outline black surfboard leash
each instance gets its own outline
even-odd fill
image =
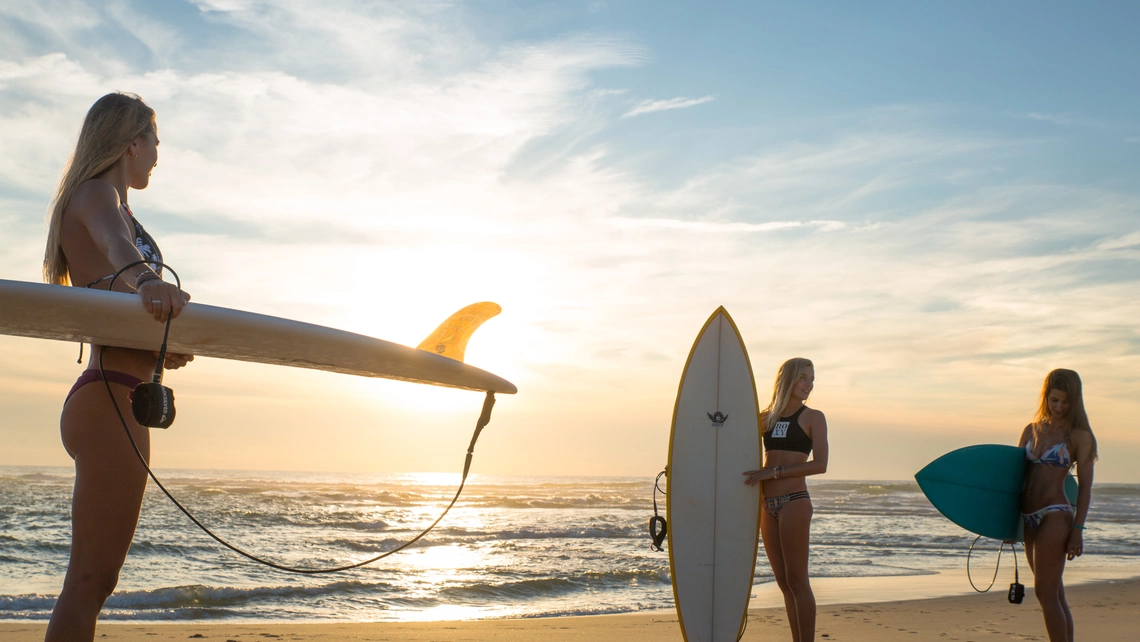
[[[1010,603],[1021,604],[1024,597],[1024,587],[1019,580],[1019,570],[1016,552],[1016,541],[1002,541],[999,548],[994,574],[988,586],[984,589],[980,589],[973,583],[970,567],[970,563],[974,547],[983,536],[979,535],[971,544],[968,550],[966,567],[968,580],[971,586],[976,592],[985,593],[992,589],[999,571],[1001,558],[1005,545],[1009,544],[1014,559],[1015,571],[1015,581],[1010,586],[1007,597]]]
[[[650,548],[655,552],[660,552],[664,550],[663,544],[668,532],[668,530],[666,518],[660,516],[658,511],[657,496],[659,492],[664,496],[668,493],[660,488],[659,483],[663,476],[667,477],[668,466],[657,475],[654,484],[654,489],[652,494],[654,511],[654,515],[649,521],[649,531],[652,541]]]
[[[100,348],[98,356],[99,371],[114,409],[137,457],[149,476],[172,503],[204,533],[229,550],[252,561],[280,571],[302,574],[324,574],[346,571],[371,564],[407,548],[424,537],[439,524],[457,502],[463,490],[472,464],[474,448],[482,431],[489,423],[495,400],[494,392],[486,391],[484,403],[467,451],[461,479],[454,496],[436,520],[414,537],[392,549],[363,561],[334,567],[318,568],[307,568],[284,565],[262,558],[232,544],[213,532],[180,503],[157,477],[143,455],[129,428],[105,374],[103,363],[104,348]],[[140,264],[159,265],[174,274],[180,293],[181,289],[179,276],[167,265],[160,262],[141,260],[124,266],[112,277],[108,291],[112,289],[115,281],[123,271]],[[156,378],[160,378],[166,352],[168,336],[173,314],[166,319],[166,328],[156,367]]]

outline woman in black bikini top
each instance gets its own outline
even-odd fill
[[[808,359],[794,358],[782,364],[777,374],[771,401],[760,417],[765,455],[763,470],[745,472],[748,485],[762,484],[763,504],[761,531],[764,547],[776,581],[783,594],[794,642],[814,640],[816,607],[808,576],[809,533],[813,509],[807,489],[805,476],[826,473],[828,457],[827,426],[823,412],[805,407],[805,403],[814,386],[814,366]],[[808,461],[814,448],[815,456]]]
[[[115,290],[138,293],[141,305],[158,323],[178,314],[190,298],[158,276],[162,257],[153,238],[143,230],[127,204],[129,189],[145,189],[157,160],[158,139],[154,112],[137,96],[115,93],[100,98],[87,113],[75,150],[53,201],[43,273],[46,283],[106,288],[119,268],[140,260],[153,261],[154,265],[141,264],[124,271],[115,282]],[[134,533],[147,480],[104,387],[87,385],[101,380],[97,359],[102,355],[107,380],[141,452],[149,459],[149,431],[133,421],[128,395],[135,385],[154,371],[156,355],[149,351],[93,346],[87,367],[65,399],[61,417],[61,435],[64,446],[75,462],[76,475],[72,505],[72,536],[69,566],[44,640],[92,640],[101,606],[114,589]],[[193,358],[189,356],[167,354],[165,368],[178,368]]]

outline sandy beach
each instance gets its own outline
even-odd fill
[[[96,638],[141,642],[196,639],[243,642],[272,639],[294,640],[463,641],[582,641],[661,642],[683,640],[673,611],[580,617],[410,623],[337,623],[149,624],[101,624]],[[817,639],[838,642],[879,642],[927,640],[960,640],[964,642],[992,640],[1046,640],[1041,615],[1029,588],[1023,605],[1009,605],[1001,589],[985,594],[867,603],[825,604],[819,610]],[[1068,590],[1070,604],[1076,616],[1078,637],[1106,642],[1135,640],[1140,600],[1140,578],[1125,580],[1109,580],[1073,586]],[[783,640],[788,636],[783,609],[751,609],[745,641]],[[8,642],[34,642],[42,640],[46,623],[0,623],[0,638]]]

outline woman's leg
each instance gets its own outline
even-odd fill
[[[1059,593],[1060,602],[1067,621],[1067,627],[1068,641],[1071,642],[1075,641],[1075,629],[1073,617],[1066,599],[1063,585],[1063,581]]]
[[[96,621],[104,602],[114,589],[133,537],[146,485],[147,477],[110,403],[102,381],[82,387],[65,405],[61,419],[61,433],[65,447],[75,460],[76,473],[72,509],[72,539],[69,564],[61,593],[54,608],[45,638],[46,642],[90,640],[94,638]],[[149,460],[149,431],[133,422],[126,387],[112,384],[112,389],[143,455]]]
[[[793,596],[796,609],[799,637],[795,638],[795,642],[811,642],[815,637],[816,603],[808,578],[808,561],[810,524],[813,513],[813,507],[810,499],[800,499],[788,503],[780,512],[779,527],[783,563],[787,584]]]
[[[783,595],[787,615],[791,629],[793,642],[799,641],[797,610],[795,600],[787,581],[784,565],[784,557],[781,546],[780,529],[780,521],[772,516],[762,509],[761,520],[761,534],[766,554],[773,572],[774,578]]]
[[[1027,562],[1030,569],[1035,575],[1035,538],[1036,532],[1027,522],[1024,526],[1024,550]]]
[[[1053,642],[1072,642],[1072,617],[1064,597],[1062,579],[1066,558],[1065,547],[1068,539],[1072,517],[1071,513],[1055,512],[1046,515],[1033,536],[1031,568],[1034,572],[1034,592],[1041,606],[1049,639]],[[1029,543],[1030,537],[1027,528],[1027,556],[1030,550]]]

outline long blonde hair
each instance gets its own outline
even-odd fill
[[[779,368],[775,378],[773,391],[770,403],[760,414],[763,425],[763,432],[769,432],[786,409],[791,399],[791,391],[793,386],[799,379],[806,368],[810,367],[814,368],[813,363],[807,358],[793,358],[784,362]]]
[[[87,113],[74,151],[64,169],[54,197],[48,219],[48,230],[43,269],[44,282],[52,284],[67,285],[70,279],[67,261],[63,253],[61,239],[64,214],[75,192],[82,183],[98,176],[112,166],[138,137],[155,131],[155,113],[138,95],[116,92],[104,96],[95,102]]]
[[[1080,377],[1075,371],[1066,369],[1055,369],[1046,376],[1042,389],[1039,407],[1035,415],[1033,427],[1035,441],[1043,425],[1047,423],[1061,428],[1062,435],[1070,453],[1074,453],[1074,447],[1070,440],[1074,431],[1086,431],[1091,439],[1093,459],[1097,459],[1097,443],[1089,422],[1083,401],[1082,384]],[[1051,390],[1056,390],[1065,393],[1070,404],[1068,412],[1063,417],[1054,417],[1050,411],[1048,397]]]

